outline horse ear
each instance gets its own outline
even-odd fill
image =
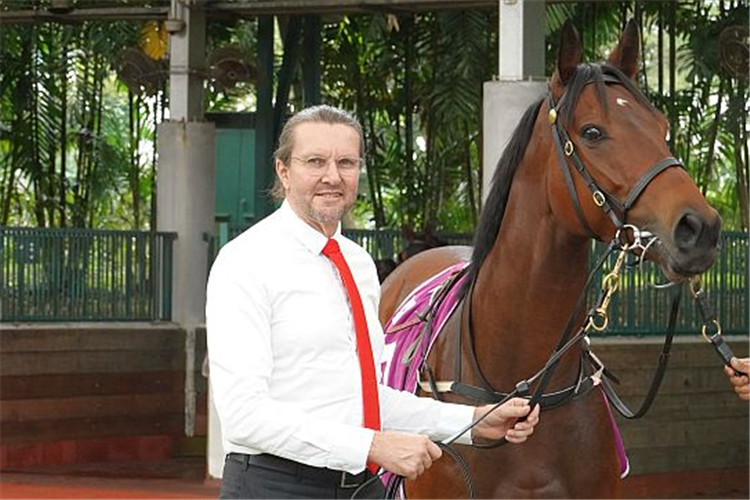
[[[627,24],[625,29],[622,34],[618,45],[611,54],[608,59],[609,64],[621,70],[627,76],[631,79],[634,79],[638,71],[640,56],[640,35],[638,26],[635,19],[630,19]]]
[[[552,79],[557,79],[562,86],[566,85],[574,73],[577,67],[581,64],[583,50],[581,41],[577,31],[570,20],[567,20],[563,26],[561,34],[561,41],[557,64],[556,73]]]

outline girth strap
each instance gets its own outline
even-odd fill
[[[596,377],[589,376],[584,378],[578,383],[561,390],[552,392],[542,395],[539,401],[542,410],[546,410],[560,406],[564,404],[573,398],[586,395],[597,384]],[[453,381],[451,385],[451,392],[455,393],[482,404],[491,404],[499,402],[509,397],[509,393],[494,392],[490,392],[478,387],[466,384],[459,381]],[[529,398],[529,396],[518,394],[519,397],[524,397]]]

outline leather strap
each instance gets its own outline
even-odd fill
[[[674,335],[676,323],[682,292],[682,286],[679,286],[673,294],[668,327],[663,346],[655,372],[648,392],[638,410],[634,412],[619,398],[610,382],[605,377],[602,381],[602,385],[607,398],[620,414],[627,419],[636,419],[642,417],[648,411],[656,396],[665,375],[671,351],[672,342]]]

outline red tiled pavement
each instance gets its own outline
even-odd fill
[[[219,492],[219,481],[205,479],[205,457],[192,457],[157,461],[139,461],[41,466],[0,470],[0,499],[8,499],[216,499]],[[640,499],[659,498],[708,499],[715,498],[748,499],[748,470],[745,466],[737,468],[666,473],[628,477],[624,483],[623,498]]]
[[[195,488],[195,490],[185,490],[183,485],[178,486],[164,483],[156,490],[154,484],[140,484],[142,489],[138,489],[132,482],[114,481],[108,481],[109,485],[105,487],[85,487],[79,484],[56,484],[52,485],[0,483],[0,498],[7,499],[158,499],[213,499],[218,498],[218,488]]]
[[[196,499],[214,499],[218,497],[219,489],[219,481],[204,480],[205,458],[182,458],[164,461],[152,462],[143,461],[98,463],[13,469],[6,468],[0,471],[0,498],[4,499],[169,499],[173,498]]]

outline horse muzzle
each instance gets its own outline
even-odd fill
[[[716,257],[719,248],[722,222],[721,218],[714,209],[710,209],[704,216],[693,210],[687,210],[679,217],[672,230],[669,238],[660,238],[654,249],[657,260],[667,278],[674,282],[681,282],[694,276],[701,274],[711,267]]]

